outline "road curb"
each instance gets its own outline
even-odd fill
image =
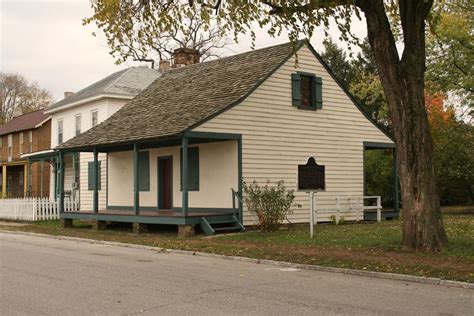
[[[343,268],[329,267],[316,265],[302,264],[272,260],[248,258],[249,257],[232,256],[175,249],[171,249],[141,245],[116,242],[98,240],[65,236],[56,236],[52,235],[28,232],[16,231],[0,230],[0,233],[4,233],[47,238],[59,240],[64,240],[101,245],[121,247],[153,251],[161,253],[170,253],[222,259],[227,260],[232,260],[260,264],[294,268],[308,270],[337,273],[394,280],[437,285],[468,289],[474,289],[474,283],[446,280],[438,278],[424,277],[400,274],[359,270]]]

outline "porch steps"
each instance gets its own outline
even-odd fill
[[[203,217],[201,218],[201,222],[200,224],[201,228],[205,234],[209,235],[213,235],[217,233],[224,233],[240,231],[244,231],[245,229],[244,227],[235,216],[230,216],[232,217],[221,219],[214,219]]]

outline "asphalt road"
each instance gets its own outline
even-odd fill
[[[0,315],[7,315],[164,315],[191,314],[222,315],[226,314],[253,315],[334,315],[338,314],[361,315],[381,314],[394,315],[474,315],[474,291],[465,289],[322,272],[273,267],[267,265],[185,255],[157,253],[152,251],[27,236],[0,233]]]

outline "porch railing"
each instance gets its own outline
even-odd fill
[[[234,190],[235,189],[231,188],[232,194],[232,202],[233,216],[234,216],[240,220],[241,220],[239,214],[236,214],[236,210],[239,210],[238,206],[237,208],[236,205],[236,198],[238,203],[239,201],[241,206],[243,203],[242,197],[241,197],[239,192]]]
[[[30,221],[52,220],[59,219],[59,201],[48,198],[21,198],[17,199],[0,199],[0,219]],[[65,212],[75,212],[79,211],[79,200],[65,200]]]

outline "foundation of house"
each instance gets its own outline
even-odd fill
[[[92,223],[92,229],[97,231],[101,230],[105,230],[107,226],[107,222],[105,221],[97,220],[93,220]]]
[[[144,233],[148,232],[148,228],[147,224],[135,222],[135,223],[132,224],[133,229],[133,233],[138,234]]]
[[[178,236],[181,237],[191,237],[195,236],[195,225],[178,225]]]
[[[63,228],[68,228],[73,227],[73,219],[61,218],[60,221],[60,227]]]

